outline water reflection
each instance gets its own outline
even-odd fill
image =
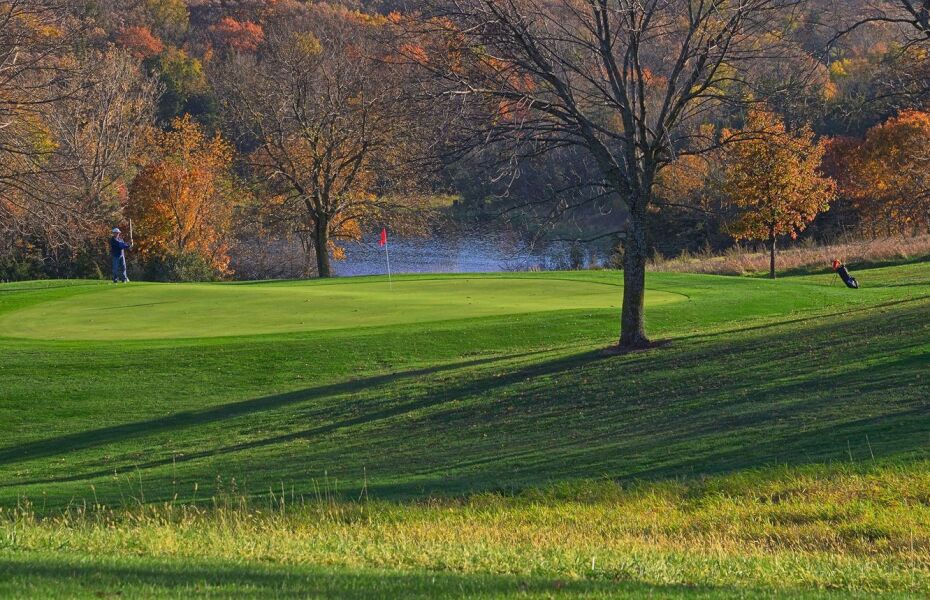
[[[563,242],[531,245],[513,236],[496,236],[438,237],[423,239],[391,239],[388,248],[392,273],[462,273],[564,269],[588,265],[594,259],[587,250],[575,250],[573,255],[571,243]],[[338,276],[352,276],[382,274],[386,273],[385,254],[375,235],[371,240],[344,245],[346,259],[333,263]]]

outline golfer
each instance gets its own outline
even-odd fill
[[[123,240],[120,228],[112,228],[112,236],[109,241],[112,261],[112,272],[113,282],[117,283],[121,282],[128,283],[127,268],[125,256],[125,250],[132,246]]]

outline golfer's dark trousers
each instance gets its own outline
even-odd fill
[[[126,262],[124,256],[121,255],[112,257],[112,262],[113,282],[123,282],[128,281]]]

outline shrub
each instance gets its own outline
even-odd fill
[[[5,281],[20,281],[46,278],[45,266],[42,260],[38,257],[31,255],[21,256],[11,255],[0,256],[0,282]]]
[[[220,274],[207,259],[195,252],[181,252],[159,256],[151,259],[143,267],[143,279],[154,281],[177,282],[214,281],[220,279]]]

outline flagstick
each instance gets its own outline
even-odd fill
[[[388,244],[386,240],[384,246],[386,259],[388,279],[389,279],[389,287],[391,290],[393,289],[391,277],[391,271],[389,257],[388,248]]]
[[[129,222],[129,226],[130,244],[130,248],[133,244],[133,230],[132,221],[130,217]]]

